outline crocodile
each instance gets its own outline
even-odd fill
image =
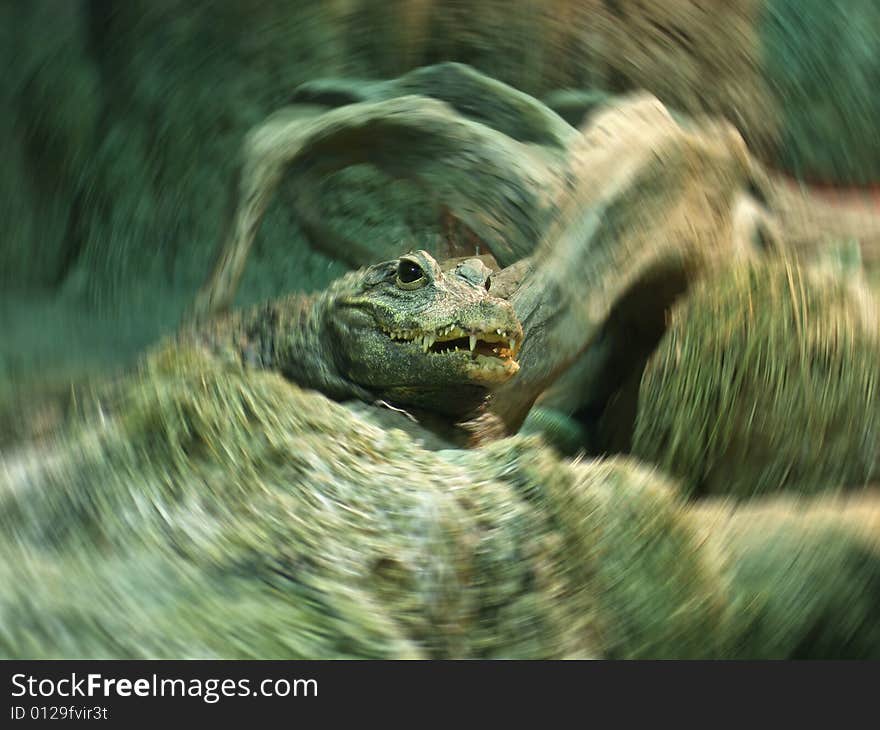
[[[457,418],[475,411],[485,400],[491,388],[507,381],[520,370],[516,358],[524,335],[510,302],[490,294],[491,269],[478,258],[452,261],[446,270],[424,249],[345,274],[320,294],[293,294],[247,310],[232,312],[184,333],[215,354],[249,367],[273,370],[301,386],[319,391],[336,400],[358,399],[369,403],[382,402],[393,407],[410,407]]]

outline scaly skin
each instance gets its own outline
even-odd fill
[[[249,366],[275,370],[300,385],[318,390],[337,400],[356,398],[369,402],[380,400],[455,416],[467,415],[483,402],[491,387],[509,380],[520,369],[515,359],[523,338],[522,328],[510,304],[488,293],[490,271],[478,258],[459,262],[446,271],[425,251],[419,251],[344,275],[320,295],[292,295],[250,310],[223,317],[198,330],[195,336],[215,352]]]

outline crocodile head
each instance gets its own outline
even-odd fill
[[[510,379],[520,369],[515,359],[523,339],[522,327],[509,303],[490,294],[490,270],[478,259],[462,260],[444,271],[426,251],[415,251],[344,277],[331,297],[326,324],[337,369],[344,378],[393,403],[410,404],[449,414],[467,413],[484,399],[489,389]]]

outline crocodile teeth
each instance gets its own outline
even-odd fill
[[[422,341],[423,352],[427,352],[434,343],[435,339],[434,335],[424,335]]]
[[[477,341],[477,336],[473,334],[472,333],[469,337],[469,342],[470,350],[472,351],[475,349]]]

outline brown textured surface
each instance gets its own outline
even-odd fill
[[[448,2],[418,2],[419,12],[406,16],[417,22],[421,31],[412,31],[412,38],[425,39],[424,54],[432,60],[475,55],[482,49],[486,59],[479,67],[533,94],[560,87],[599,88],[615,92],[647,89],[671,107],[692,113],[709,112],[724,116],[739,127],[753,146],[770,150],[777,139],[779,122],[771,90],[762,76],[762,57],[756,25],[763,3],[758,0],[643,2],[635,0],[557,0],[539,3],[490,1],[478,3]],[[520,42],[519,52],[502,55],[506,46],[515,47]]]
[[[858,242],[863,264],[872,274],[880,268],[880,199],[875,191],[854,189],[840,190],[817,188],[803,188],[788,180],[775,176],[767,199],[776,215],[785,244],[796,252],[812,256],[836,245],[846,244],[852,241]]]

